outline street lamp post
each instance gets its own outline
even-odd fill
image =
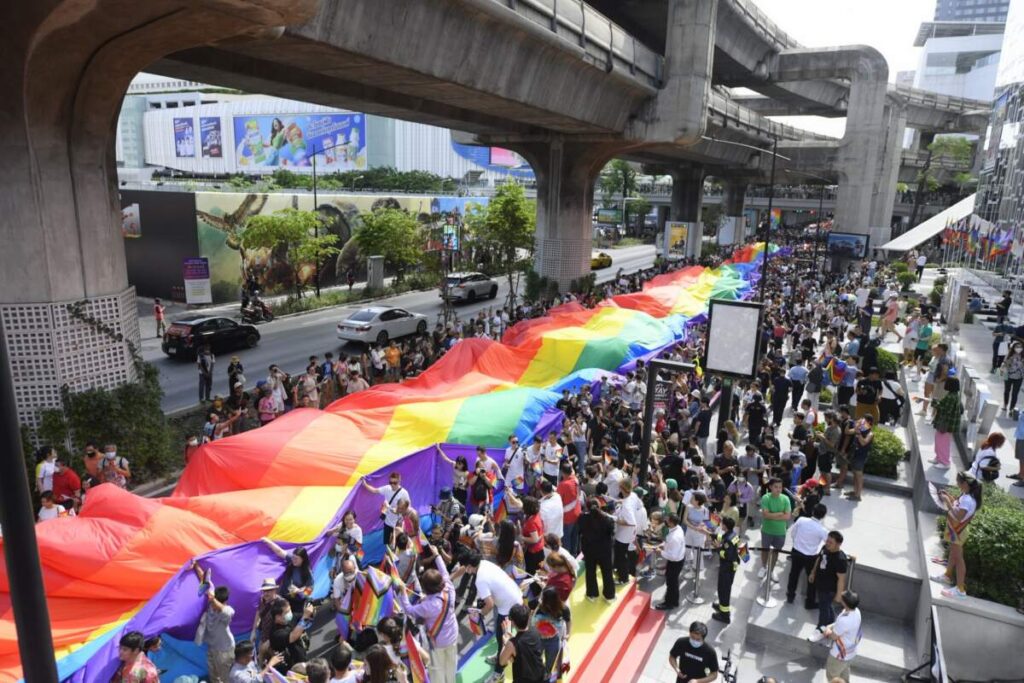
[[[11,604],[24,678],[28,683],[54,683],[58,680],[49,618],[39,557],[32,503],[23,453],[11,371],[8,362],[9,357],[2,324],[0,319],[0,424],[5,456],[0,459],[0,522],[3,528],[5,557]]]
[[[344,146],[348,143],[338,143],[328,146],[321,146],[319,150],[314,150],[312,157],[312,186],[314,206],[314,210],[319,214],[317,176],[317,170],[316,161],[319,154],[337,147]],[[316,295],[319,299],[321,293],[320,288],[320,263],[318,258],[315,264],[315,289]],[[319,238],[319,219],[314,225],[314,233],[315,237]],[[363,178],[359,176],[352,181],[352,185],[354,189],[355,180]]]
[[[819,207],[815,242],[814,257],[814,267],[816,271],[818,267],[818,256],[821,234],[821,226],[823,219],[823,204],[825,188],[825,184],[822,184],[820,189],[819,198]]]
[[[765,229],[764,240],[764,250],[762,255],[761,274],[759,286],[759,301],[764,302],[765,289],[767,277],[769,254],[769,245],[773,204],[778,138],[773,138],[772,155],[768,201],[768,218]],[[780,230],[781,228],[781,218],[780,220]]]

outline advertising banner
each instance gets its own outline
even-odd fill
[[[187,258],[183,260],[183,277],[186,300],[186,304],[212,303],[212,296],[209,260],[203,256],[198,258]]]
[[[599,208],[597,212],[597,222],[600,224],[616,225],[622,222],[622,212],[620,208]]]
[[[202,143],[201,153],[203,158],[222,158],[223,154],[221,124],[220,117],[200,117],[200,123],[201,145]]]
[[[297,172],[311,171],[313,154],[319,171],[326,172],[363,169],[367,166],[365,117],[358,113],[336,114],[314,114],[297,115],[257,115],[233,117],[234,143],[236,147],[236,164],[240,170],[269,167],[284,167]]]
[[[534,179],[534,173],[532,169],[524,159],[514,152],[503,148],[459,144],[453,140],[451,143],[453,151],[461,157],[486,170],[509,175],[523,179]]]
[[[140,209],[138,203],[134,203],[122,208],[122,234],[124,238],[137,238],[141,236],[141,230]]]
[[[192,118],[176,118],[173,119],[173,126],[176,157],[183,158],[190,158],[195,157],[195,146],[194,123]]]
[[[669,403],[673,393],[674,384],[670,381],[662,380],[657,380],[655,384],[655,390],[653,399],[653,403],[655,411],[662,410],[667,411],[669,407]]]
[[[673,252],[685,252],[687,248],[687,243],[689,228],[688,222],[665,221],[664,238],[668,251]]]

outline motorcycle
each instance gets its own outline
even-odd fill
[[[264,322],[269,322],[274,319],[274,315],[269,306],[257,296],[251,299],[248,303],[241,308],[241,318],[244,323],[254,324]]]

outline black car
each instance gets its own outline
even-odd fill
[[[194,358],[201,347],[208,344],[215,353],[241,348],[255,347],[260,339],[260,334],[254,326],[237,322],[225,317],[194,316],[177,320],[171,323],[163,336],[162,349],[165,354],[172,357],[182,356]]]

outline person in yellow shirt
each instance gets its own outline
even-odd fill
[[[385,351],[385,357],[387,364],[387,371],[389,379],[396,381],[400,381],[401,352],[393,339]]]

